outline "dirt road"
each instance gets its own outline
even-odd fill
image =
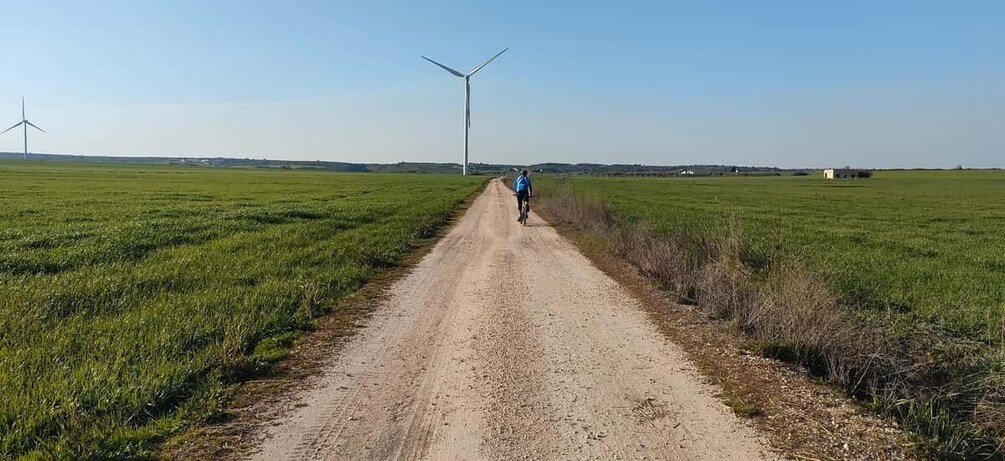
[[[715,390],[703,384],[680,351],[657,333],[631,297],[535,215],[524,229],[516,221],[515,199],[500,181],[493,181],[460,221],[410,273],[392,286],[390,296],[331,364],[314,389],[301,398],[289,416],[268,428],[256,459],[751,459],[770,457],[757,435],[713,396]]]

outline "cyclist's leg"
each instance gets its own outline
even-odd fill
[[[521,191],[517,193],[517,196],[518,219],[522,218],[523,210],[523,205],[528,199],[528,195],[527,191]]]

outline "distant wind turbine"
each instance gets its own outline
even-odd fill
[[[465,83],[464,122],[465,126],[464,131],[464,158],[462,174],[467,175],[468,159],[468,145],[470,122],[470,78],[477,72],[506,51],[509,49],[507,47],[491,58],[475,68],[465,75],[453,69],[424,56],[422,58],[436,65],[457,77],[463,78]]]
[[[25,107],[24,98],[22,98],[22,121],[14,125],[0,133],[1,134],[5,133],[11,130],[20,126],[24,126],[24,160],[27,160],[28,156],[28,134],[27,127],[30,126],[44,133],[45,131],[32,123],[26,118],[25,113]]]

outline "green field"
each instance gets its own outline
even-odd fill
[[[817,176],[793,176],[677,178],[624,178],[577,176],[541,176],[537,182],[542,207],[552,216],[577,228],[612,254],[623,258],[683,302],[691,303],[712,318],[725,320],[749,340],[751,350],[800,365],[900,421],[925,439],[918,446],[923,455],[952,459],[1000,459],[1005,453],[1005,232],[1005,171],[884,172],[869,179],[829,181]]]
[[[828,181],[814,176],[677,178],[634,178],[574,177],[571,182],[577,195],[600,196],[613,212],[632,221],[644,220],[660,233],[684,232],[700,235],[723,235],[738,227],[745,245],[743,257],[753,264],[777,252],[801,258],[829,276],[847,305],[870,311],[897,313],[906,323],[924,320],[960,336],[995,342],[1001,341],[1005,319],[1005,171],[882,172],[867,180]],[[556,178],[541,177],[541,188],[553,185]]]
[[[187,422],[214,414],[228,382],[281,355],[288,333],[310,328],[312,318],[326,312],[379,271],[395,264],[418,242],[446,223],[462,201],[480,188],[483,180],[455,176],[348,174],[297,171],[21,162],[0,161],[0,379],[0,459],[33,453],[59,457],[135,456],[149,450],[151,440],[182,427]]]

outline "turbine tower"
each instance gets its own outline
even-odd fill
[[[464,157],[462,174],[467,175],[468,159],[468,145],[470,122],[470,78],[477,72],[506,51],[509,49],[507,47],[480,65],[473,69],[466,75],[424,56],[422,58],[436,65],[457,77],[464,79],[465,89],[464,114]]]
[[[5,133],[11,130],[20,126],[23,126],[24,130],[24,160],[28,160],[28,132],[27,128],[30,126],[44,133],[45,131],[32,123],[26,118],[25,113],[25,107],[24,98],[22,98],[22,121],[14,125],[0,133],[1,134]]]

